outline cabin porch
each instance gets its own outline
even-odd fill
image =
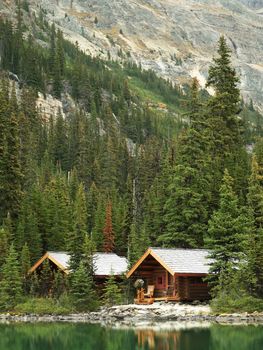
[[[138,304],[150,304],[156,301],[167,301],[165,302],[174,301],[207,300],[210,298],[207,283],[203,281],[204,274],[172,274],[160,263],[152,256],[148,255],[142,263],[137,267],[132,276],[134,280],[141,279],[145,282],[143,288],[137,290],[137,294],[134,302]]]

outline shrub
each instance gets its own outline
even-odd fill
[[[72,309],[72,304],[69,299],[65,296],[64,296],[60,298],[62,299],[57,300],[50,298],[31,298],[26,300],[22,303],[19,304],[15,306],[14,311],[23,314],[28,314],[32,313],[40,315],[49,314],[60,315],[64,314],[68,314],[74,311],[73,307]]]
[[[243,312],[247,312],[251,313],[256,311],[261,312],[263,311],[263,301],[262,299],[258,299],[252,296],[246,295],[242,295],[244,296],[233,298],[235,297],[231,296],[222,295],[212,300],[211,305],[212,311],[216,313],[222,313]]]

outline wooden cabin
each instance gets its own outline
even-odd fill
[[[104,253],[98,252],[94,254],[93,261],[94,266],[95,280],[96,284],[100,285],[104,283],[109,276],[113,275],[117,278],[121,277],[122,275],[126,273],[128,265],[126,257],[121,257],[114,253]],[[48,251],[33,265],[29,271],[29,273],[38,272],[41,270],[43,262],[47,260],[49,261],[51,269],[56,271],[58,270],[68,275],[70,272],[69,267],[70,255],[65,252],[60,252]]]
[[[139,260],[134,265],[126,275],[128,278],[132,278],[133,280],[140,279],[144,281],[143,291],[139,291],[135,300],[138,303],[150,303],[154,301],[182,301],[205,300],[210,298],[208,286],[204,279],[208,275],[210,261],[208,257],[209,253],[207,250],[199,249],[176,249],[154,248],[149,248]],[[144,297],[145,293],[149,297],[147,290],[149,290],[149,285],[153,290],[150,300]]]

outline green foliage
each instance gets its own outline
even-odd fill
[[[50,298],[29,298],[23,302],[18,304],[14,307],[13,311],[20,314],[26,314],[33,313],[39,315],[61,315],[68,314],[75,311],[69,299],[65,298],[60,298],[62,299],[57,300]]]
[[[71,257],[70,260],[70,267],[74,272],[78,267],[82,258],[83,250],[83,246],[86,234],[87,234],[87,216],[86,199],[83,184],[80,184],[78,190],[76,194],[76,199],[75,199],[73,216],[74,224],[72,232],[69,233],[67,240],[67,246]]]
[[[214,59],[214,63],[210,68],[207,83],[207,87],[212,87],[215,91],[215,95],[209,98],[207,109],[207,115],[211,131],[209,135],[210,143],[210,156],[213,161],[212,165],[213,169],[210,170],[212,177],[213,188],[212,192],[215,203],[212,203],[215,209],[218,198],[218,194],[220,186],[220,182],[225,168],[227,168],[231,176],[235,178],[236,182],[235,186],[237,192],[245,196],[246,192],[248,171],[248,155],[244,147],[245,145],[243,135],[244,128],[242,119],[237,115],[241,112],[240,91],[238,87],[239,79],[234,68],[231,65],[231,51],[227,45],[226,40],[223,36],[219,39],[218,53],[218,57]]]
[[[210,256],[213,260],[210,266],[209,282],[212,289],[212,295],[216,296],[218,292],[225,288],[220,285],[220,281],[224,281],[223,275],[224,276],[228,273],[232,273],[238,266],[242,258],[244,259],[244,255],[241,254],[242,250],[242,246],[248,230],[246,218],[238,206],[238,199],[233,190],[233,180],[226,169],[220,191],[220,201],[218,210],[214,212],[210,221],[208,229],[209,237],[207,244],[212,249]]]
[[[17,256],[17,254],[14,248],[13,244],[11,244],[4,264],[2,268],[2,274],[0,282],[0,310],[4,311],[6,310],[10,310],[21,300],[22,294],[22,284]]]
[[[262,228],[263,220],[263,171],[262,167],[258,164],[256,156],[253,156],[252,160],[251,171],[251,175],[249,181],[248,204],[249,208],[249,212],[251,216],[251,229],[248,235],[245,243],[245,247],[248,261],[248,268],[249,278],[247,282],[250,293],[257,297],[263,297],[263,226]]]
[[[211,307],[213,312],[216,313],[234,313],[241,312],[239,313],[246,312],[250,313],[257,312],[262,312],[263,308],[263,303],[262,299],[256,298],[252,296],[248,295],[240,297],[222,295],[214,299],[211,303]]]
[[[175,166],[170,173],[167,197],[165,205],[165,229],[158,241],[167,246],[190,247],[199,247],[203,245],[204,236],[207,230],[207,226],[211,193],[210,188],[211,177],[208,171],[210,165],[210,161],[208,135],[208,125],[202,109],[201,99],[199,95],[199,91],[198,82],[194,79],[190,93],[191,97],[188,104],[189,111],[190,127],[182,133],[179,139],[177,149],[178,154]]]
[[[52,296],[57,300],[67,291],[68,287],[68,282],[67,275],[59,270],[56,272],[54,272],[54,278],[52,288]]]
[[[99,306],[96,294],[94,288],[92,276],[87,271],[83,262],[80,262],[79,267],[75,271],[73,275],[72,273],[70,284],[70,294],[72,297],[74,305],[78,311],[88,311],[96,309]]]
[[[24,293],[29,293],[30,289],[30,281],[29,270],[31,266],[30,257],[30,252],[27,243],[25,243],[22,250],[21,255],[20,261],[21,271],[22,280],[23,288]]]
[[[105,284],[104,292],[103,297],[103,301],[106,306],[111,306],[120,304],[122,301],[122,292],[118,284],[120,282],[117,282],[113,274],[107,280]]]
[[[7,231],[3,228],[1,228],[0,231],[0,266],[1,268],[4,263],[8,252],[10,238]],[[1,272],[0,274],[0,279],[1,277]]]

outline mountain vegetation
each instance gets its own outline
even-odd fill
[[[90,57],[65,39],[60,31],[46,22],[42,12],[33,18],[35,32],[28,34],[22,19],[23,10],[18,6],[17,21],[15,25],[7,20],[0,19],[1,61],[0,102],[0,310],[11,310],[26,297],[36,298],[48,295],[57,300],[65,300],[67,291],[76,310],[93,309],[98,303],[95,296],[91,256],[95,249],[127,256],[131,264],[150,246],[200,248],[208,246],[214,259],[209,280],[216,306],[227,295],[230,301],[245,298],[257,305],[257,300],[263,297],[263,232],[262,228],[263,208],[263,153],[262,128],[259,115],[251,105],[246,107],[240,96],[237,74],[231,64],[231,54],[224,37],[220,38],[218,49],[206,85],[214,89],[215,94],[210,96],[199,88],[196,78],[190,86],[179,87],[158,77],[151,71],[145,71],[130,61],[117,62]],[[70,267],[75,273],[66,281],[59,272],[50,280],[51,271],[48,265],[43,268],[40,277],[34,274],[29,277],[25,271],[48,250],[68,251],[71,255]],[[71,107],[47,118],[37,107],[38,92],[51,95]],[[106,286],[105,303],[112,303],[112,291],[119,289],[110,278]],[[234,281],[241,288],[233,288]]]

